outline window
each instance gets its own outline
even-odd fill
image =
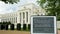
[[[23,11],[23,20],[25,17],[25,13]]]
[[[15,23],[15,18],[14,16],[13,22]]]
[[[20,14],[20,24],[21,22],[21,12]]]
[[[28,12],[26,12],[26,22],[28,22]]]
[[[12,21],[13,24],[13,17],[11,21]]]
[[[25,24],[25,20],[23,20],[23,24]]]
[[[16,18],[16,24],[17,22],[17,16]]]

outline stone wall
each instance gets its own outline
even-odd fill
[[[57,21],[57,27],[59,30],[60,26],[60,21]]]

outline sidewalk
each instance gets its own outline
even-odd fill
[[[60,30],[58,30],[58,34],[60,34]]]
[[[15,30],[17,31],[13,30],[0,30],[0,34],[30,34],[30,32],[28,31],[19,31]]]
[[[0,34],[30,34],[30,32],[28,31],[23,31],[11,30],[0,30]],[[60,34],[60,30],[58,30],[58,34]]]

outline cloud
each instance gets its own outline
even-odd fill
[[[9,12],[13,12],[11,11],[15,10],[16,6],[16,4],[5,4],[4,2],[0,1],[0,14],[8,13]]]
[[[0,1],[0,14],[8,13],[18,10],[19,6],[29,3],[35,3],[36,5],[36,0],[20,0],[20,2],[12,4],[5,4],[4,2]]]

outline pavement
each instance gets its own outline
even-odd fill
[[[30,31],[23,31],[11,30],[0,30],[0,34],[30,34]],[[60,30],[58,30],[57,33],[60,34]]]
[[[0,30],[0,34],[30,34],[30,32],[28,31],[21,31],[9,30]]]
[[[57,34],[60,34],[60,30],[58,30]]]

